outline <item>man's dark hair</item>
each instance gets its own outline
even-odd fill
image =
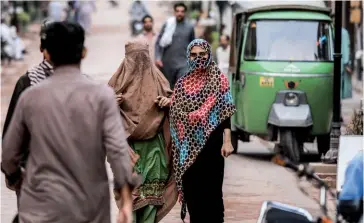
[[[179,2],[179,3],[174,4],[174,10],[175,12],[178,7],[183,7],[185,12],[187,11],[187,7],[183,2]]]
[[[45,48],[48,52],[50,56],[51,60],[56,66],[74,64],[78,64],[81,62],[83,49],[84,49],[85,31],[78,23],[66,22],[54,22],[48,26],[45,32]]]
[[[154,21],[152,16],[151,15],[147,15],[143,17],[142,22],[145,23],[145,21],[147,18],[151,19],[152,23]]]

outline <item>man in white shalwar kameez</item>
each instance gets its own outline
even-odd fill
[[[95,10],[96,12],[96,5],[94,0],[89,0],[91,1],[77,1],[76,4],[76,8],[78,8],[79,14],[78,20],[79,24],[83,27],[87,34],[88,33],[89,35],[92,22],[92,14]]]
[[[49,19],[50,19],[56,22],[61,21],[63,21],[65,17],[65,14],[66,6],[65,2],[59,1],[51,1],[48,6],[48,15]]]

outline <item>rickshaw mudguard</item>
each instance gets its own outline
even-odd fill
[[[312,215],[306,210],[301,208],[278,202],[272,201],[264,201],[264,202],[261,207],[260,212],[260,214],[257,223],[269,222],[269,218],[272,218],[278,221],[281,220],[287,220],[284,222],[294,222],[299,218],[301,223],[303,219],[308,222],[313,222],[314,219]],[[275,217],[271,215],[270,211],[274,211],[276,212]],[[276,215],[278,214],[279,216]]]
[[[310,105],[300,105],[296,107],[292,107],[286,106],[283,104],[273,104],[269,115],[268,122],[270,124],[281,127],[308,127],[313,125],[313,123],[311,113],[309,106]]]
[[[311,110],[309,105],[307,102],[306,94],[301,91],[288,91],[284,90],[277,93],[275,101],[272,106],[269,114],[268,121],[269,124],[280,127],[309,127],[313,125]],[[300,100],[300,104],[297,106],[288,106],[283,103],[284,95],[289,92],[293,92],[299,95]]]

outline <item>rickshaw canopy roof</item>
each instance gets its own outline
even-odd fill
[[[280,11],[296,10],[301,11],[307,11],[323,13],[329,15],[330,15],[331,11],[330,9],[326,7],[325,3],[322,1],[276,1],[272,2],[262,1],[264,2],[258,1],[245,1],[243,2],[237,2],[237,3],[241,9],[236,11],[238,12],[235,14],[245,14],[248,16],[252,14],[257,12]]]
[[[276,20],[314,20],[331,21],[331,17],[329,15],[317,12],[309,11],[269,11],[267,12],[257,12],[252,14],[248,16],[248,21],[255,20],[267,20],[271,19]]]

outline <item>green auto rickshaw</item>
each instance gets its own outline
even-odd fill
[[[232,140],[236,152],[238,139],[247,142],[250,135],[255,135],[270,141],[279,141],[279,146],[287,156],[295,162],[299,162],[304,150],[303,146],[305,142],[313,142],[317,138],[318,151],[320,155],[327,152],[330,146],[330,132],[332,120],[333,100],[333,28],[329,9],[325,7],[324,2],[316,1],[304,3],[290,1],[283,4],[264,3],[269,5],[262,6],[263,2],[256,2],[260,6],[254,7],[254,2],[250,2],[250,7],[234,14],[231,39],[229,75],[232,94],[237,110],[232,119]]]

